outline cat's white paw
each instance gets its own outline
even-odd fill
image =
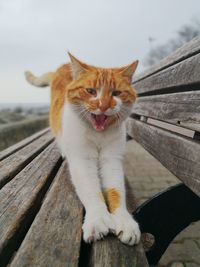
[[[138,244],[140,240],[141,233],[140,232],[139,226],[138,224],[128,212],[129,211],[123,210],[121,210],[112,215],[115,223],[115,234],[117,235],[121,242],[126,243],[124,244],[131,245]]]
[[[98,209],[96,212],[94,212],[87,214],[86,212],[86,215],[84,223],[82,227],[83,231],[83,238],[85,242],[90,243],[92,242],[100,239],[107,235],[109,232],[113,232],[115,228],[115,225],[110,214],[107,210],[103,211],[100,211],[99,213]]]

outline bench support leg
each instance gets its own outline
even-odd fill
[[[168,189],[154,196],[154,197],[147,201],[139,207],[137,209],[134,213],[134,218],[138,221],[142,233],[150,233],[154,236],[155,240],[154,244],[150,250],[146,254],[150,266],[156,266],[161,257],[171,242],[175,237],[179,233],[193,222],[200,220],[200,198],[196,195],[189,189],[183,184],[179,184]]]

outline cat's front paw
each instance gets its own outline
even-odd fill
[[[115,228],[114,221],[113,223],[112,217],[107,210],[105,211],[100,211],[99,213],[98,209],[96,212],[93,212],[88,214],[86,213],[85,219],[84,223],[82,227],[83,231],[83,238],[85,242],[90,243],[92,242],[100,239],[107,235],[109,232],[113,232]]]
[[[129,211],[123,210],[121,210],[112,215],[115,223],[115,234],[117,235],[121,242],[126,243],[124,244],[131,245],[138,244],[140,240],[141,233],[140,232],[139,226],[138,224],[128,212]]]

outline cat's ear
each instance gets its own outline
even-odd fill
[[[86,64],[82,62],[75,57],[70,53],[68,51],[68,54],[70,58],[71,62],[71,66],[72,74],[74,79],[77,79],[79,75],[84,73],[88,71],[89,71],[89,66]]]
[[[137,59],[136,61],[135,61],[129,65],[124,67],[120,68],[119,72],[122,76],[127,77],[131,82],[132,78],[133,74],[134,74],[139,62]]]

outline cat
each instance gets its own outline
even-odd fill
[[[105,236],[110,232],[114,233],[124,244],[133,245],[138,243],[140,239],[140,232],[138,224],[127,210],[125,196],[124,174],[123,172],[122,161],[125,150],[126,138],[125,120],[130,114],[134,103],[136,99],[136,92],[132,86],[131,81],[138,64],[138,60],[124,67],[116,68],[100,68],[84,63],[69,53],[70,59],[70,63],[62,65],[57,71],[44,74],[40,77],[36,77],[29,71],[25,72],[26,80],[33,85],[40,87],[51,85],[50,126],[55,136],[63,156],[67,158],[72,181],[78,196],[85,208],[86,212],[83,225],[83,239],[87,242],[97,241]]]

